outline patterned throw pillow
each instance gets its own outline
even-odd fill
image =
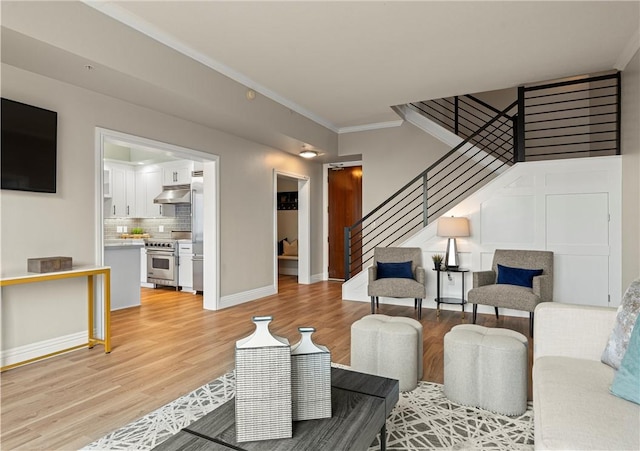
[[[620,366],[623,357],[627,349],[632,331],[640,310],[640,279],[637,279],[630,285],[625,293],[621,304],[618,309],[615,326],[609,338],[609,340],[601,357],[601,361],[606,364],[617,370]]]

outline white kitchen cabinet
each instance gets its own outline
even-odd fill
[[[110,217],[134,217],[137,215],[136,206],[136,189],[135,182],[136,174],[133,168],[123,165],[110,163],[105,165],[106,170],[110,173],[110,197],[105,197],[105,216]]]
[[[183,160],[167,163],[163,163],[163,178],[162,183],[164,186],[168,186],[190,184],[193,170],[193,161]]]
[[[111,169],[107,167],[104,167],[103,172],[103,192],[104,198],[111,198],[112,196],[112,182]]]
[[[135,179],[136,173],[134,170],[126,168],[125,173],[125,187],[126,193],[125,197],[126,201],[125,216],[130,217],[137,217],[136,202]]]
[[[178,276],[178,283],[182,291],[194,292],[193,287],[193,264],[192,260],[193,256],[192,246],[192,242],[182,242],[178,241],[178,255],[179,259]]]
[[[175,206],[164,204],[156,204],[152,201],[162,192],[162,184],[163,168],[156,166],[147,166],[136,173],[136,201],[138,209],[138,216],[143,218],[171,217],[175,216]]]

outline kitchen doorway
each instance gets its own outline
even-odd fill
[[[204,222],[202,243],[203,267],[202,289],[203,297],[202,305],[204,309],[215,310],[219,309],[219,157],[208,153],[101,128],[96,128],[96,242],[97,261],[105,263],[105,220],[121,225],[117,232],[140,232],[142,228],[126,226],[144,224],[161,238],[172,230],[163,230],[163,224],[183,230],[190,228],[191,202],[180,207],[172,206],[182,210],[180,214],[165,214],[167,210],[172,211],[171,205],[156,205],[153,200],[163,189],[163,185],[171,184],[171,180],[167,183],[167,174],[174,177],[174,185],[182,181],[189,184],[195,175],[201,176],[204,202],[202,221]],[[96,296],[95,312],[102,312],[102,296]],[[171,167],[178,163],[186,162],[191,164],[186,172],[181,166]],[[102,318],[96,318],[96,324],[103,324]],[[114,190],[116,183],[122,184],[119,190]],[[141,258],[141,272],[145,265]],[[165,223],[165,217],[171,217],[170,221]],[[114,238],[111,229],[108,238]],[[144,282],[140,279],[140,285],[144,287]],[[98,294],[103,292],[98,286]]]

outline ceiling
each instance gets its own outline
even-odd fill
[[[624,67],[640,45],[640,1],[552,1],[472,2],[400,1],[308,2],[138,1],[87,3],[87,4],[198,60],[237,81],[335,131],[349,131],[352,127],[398,120],[389,106],[420,100],[513,87],[523,84]]]
[[[2,62],[17,67],[216,129],[297,155],[306,144],[320,151],[320,162],[346,161],[355,157],[341,154],[339,134],[398,125],[402,122],[390,107],[408,102],[515,87],[524,84],[624,68],[640,46],[640,1],[442,1],[140,1],[2,1]],[[248,88],[258,93],[254,100],[245,96]]]

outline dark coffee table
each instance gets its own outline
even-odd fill
[[[155,448],[155,450],[244,450],[248,451],[259,450],[297,450],[347,450],[351,451],[366,450],[374,441],[377,434],[381,434],[381,451],[386,449],[386,419],[399,399],[399,382],[395,380],[332,367],[332,418],[293,422],[293,437],[289,439],[270,440],[238,443],[236,439],[235,424],[235,399],[230,400],[218,408],[182,430]]]

